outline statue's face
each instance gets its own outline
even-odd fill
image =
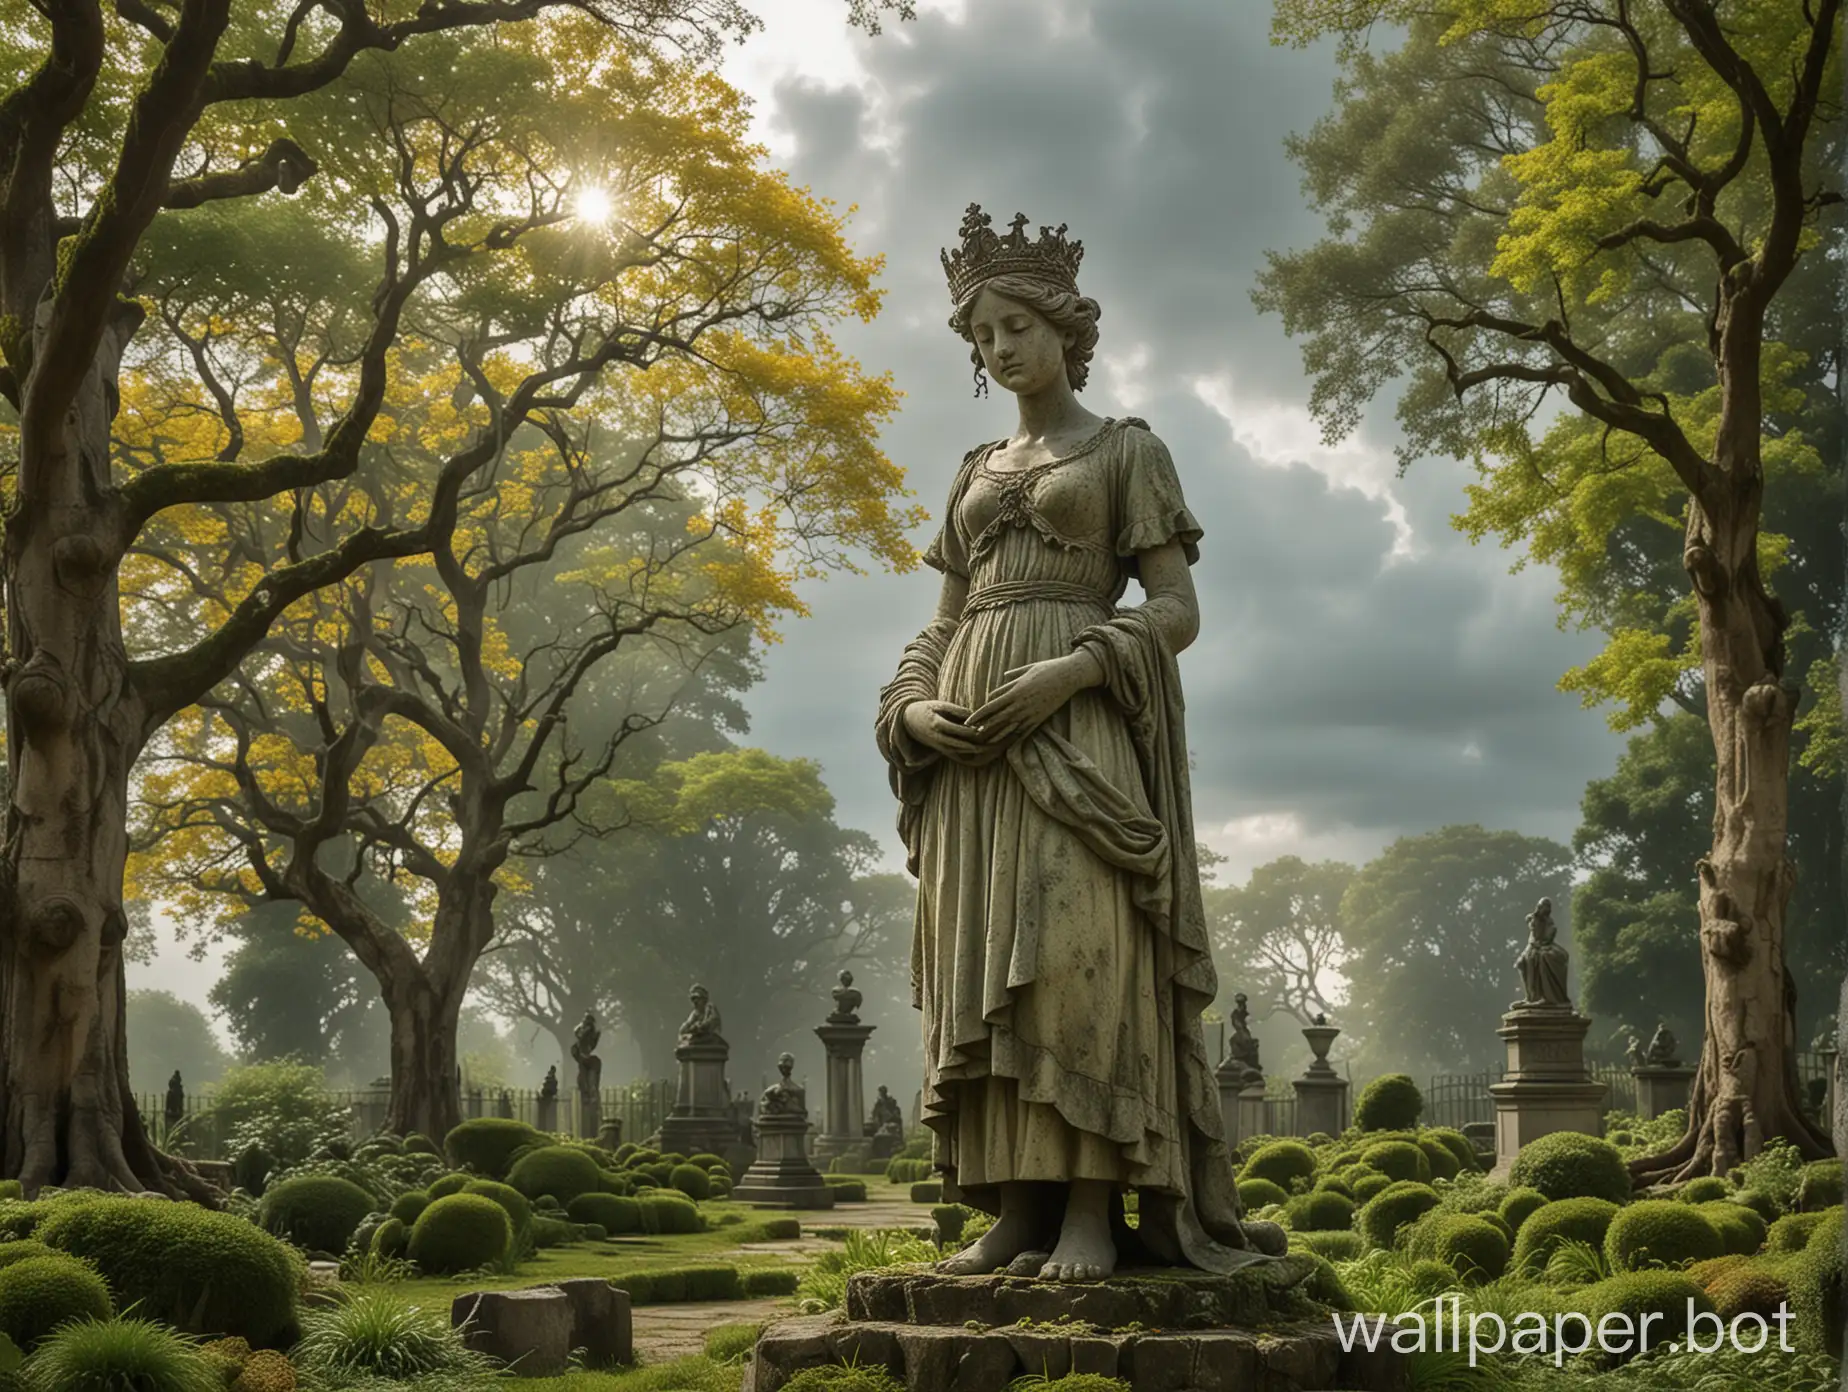
[[[1076,340],[1074,332],[1057,330],[1035,311],[988,288],[980,291],[969,316],[970,332],[982,356],[985,368],[993,380],[1018,395],[1036,393],[1065,380],[1065,350]]]

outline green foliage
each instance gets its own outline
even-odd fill
[[[508,1251],[514,1235],[506,1209],[490,1198],[467,1193],[451,1195],[435,1200],[418,1218],[411,1230],[407,1254],[421,1268],[431,1273],[446,1274],[478,1269],[497,1261]]]
[[[431,1200],[439,1199],[463,1192],[472,1181],[470,1175],[460,1172],[453,1172],[441,1176],[431,1182],[425,1191]]]
[[[379,1226],[374,1234],[370,1251],[381,1258],[394,1259],[404,1257],[408,1249],[411,1225],[395,1215]],[[419,1208],[420,1213],[427,1204]]]
[[[1429,1184],[1433,1176],[1428,1157],[1422,1148],[1412,1143],[1395,1141],[1380,1143],[1367,1148],[1360,1157],[1373,1170],[1395,1180]]]
[[[54,1250],[45,1244],[32,1239],[22,1239],[0,1243],[0,1269],[30,1257],[50,1255]]]
[[[707,1332],[704,1343],[705,1356],[713,1362],[731,1365],[741,1365],[751,1354],[764,1326],[756,1323],[718,1325]]]
[[[711,1195],[711,1185],[706,1170],[694,1164],[686,1163],[674,1167],[669,1176],[669,1185],[696,1202],[704,1200]]]
[[[388,1287],[365,1287],[343,1292],[340,1299],[314,1306],[304,1314],[302,1337],[292,1353],[303,1373],[333,1387],[363,1386],[366,1378],[411,1382],[417,1379],[486,1379],[492,1374],[493,1361],[466,1348],[459,1331],[451,1327],[448,1303],[435,1304],[410,1300]]]
[[[1481,1167],[1474,1147],[1467,1137],[1454,1128],[1435,1127],[1422,1130],[1419,1135],[1420,1145],[1433,1141],[1447,1149],[1457,1162],[1457,1174],[1478,1171]]]
[[[663,1191],[640,1196],[638,1200],[643,1231],[652,1234],[674,1234],[700,1232],[704,1227],[698,1207],[676,1191]]]
[[[444,1141],[444,1152],[452,1164],[471,1169],[480,1175],[495,1179],[505,1179],[512,1164],[513,1152],[524,1146],[539,1146],[545,1143],[544,1136],[529,1124],[510,1118],[475,1118],[463,1122],[449,1132]]]
[[[1313,1191],[1291,1199],[1285,1204],[1284,1220],[1292,1230],[1302,1232],[1347,1230],[1352,1228],[1356,1206],[1352,1200],[1331,1191]]]
[[[1413,1257],[1441,1261],[1463,1281],[1478,1284],[1501,1277],[1510,1258],[1510,1245],[1506,1234],[1495,1224],[1484,1218],[1465,1214],[1432,1213],[1414,1223],[1408,1238],[1407,1249]]]
[[[1513,1261],[1517,1270],[1527,1276],[1537,1276],[1545,1272],[1549,1259],[1560,1244],[1568,1240],[1582,1242],[1602,1250],[1610,1226],[1619,1209],[1617,1204],[1599,1198],[1569,1198],[1551,1201],[1531,1213],[1518,1230]]]
[[[1843,1162],[1839,1159],[1825,1159],[1812,1162],[1802,1169],[1795,1206],[1802,1212],[1818,1212],[1839,1206],[1843,1203]]]
[[[1335,1231],[1309,1231],[1293,1230],[1290,1237],[1292,1249],[1299,1247],[1313,1252],[1331,1262],[1347,1262],[1360,1257],[1366,1247],[1365,1239],[1357,1232],[1351,1230]]]
[[[1241,1207],[1247,1211],[1253,1211],[1270,1205],[1287,1203],[1290,1196],[1283,1188],[1267,1179],[1238,1179],[1236,1186],[1238,1191]]]
[[[266,1230],[304,1250],[337,1256],[344,1251],[361,1221],[375,1208],[369,1192],[346,1180],[330,1176],[311,1175],[285,1180],[267,1187],[259,1209],[259,1222]]]
[[[1777,1219],[1769,1228],[1764,1250],[1773,1254],[1787,1254],[1803,1251],[1811,1234],[1824,1217],[1823,1212],[1811,1213],[1791,1213]]]
[[[1528,1217],[1550,1202],[1539,1190],[1529,1187],[1521,1187],[1512,1190],[1503,1198],[1497,1211],[1513,1232],[1518,1233]]]
[[[676,1268],[661,1268],[611,1278],[611,1284],[629,1294],[632,1305],[731,1300],[744,1298],[744,1281],[735,1265],[706,1264]]]
[[[1677,1268],[1725,1254],[1726,1248],[1719,1231],[1699,1208],[1666,1200],[1642,1200],[1622,1209],[1612,1220],[1605,1238],[1604,1252],[1613,1272],[1635,1272],[1654,1267]]]
[[[741,1276],[743,1295],[747,1298],[764,1298],[794,1295],[800,1283],[799,1272],[786,1268],[761,1268],[742,1271]]]
[[[529,1226],[532,1216],[532,1208],[525,1196],[508,1184],[490,1180],[478,1180],[468,1183],[461,1193],[488,1198],[498,1204],[506,1211],[516,1242]]]
[[[396,1198],[389,1211],[391,1216],[407,1226],[414,1223],[416,1219],[432,1200],[432,1196],[426,1191],[409,1191]]]
[[[0,1269],[0,1328],[20,1349],[30,1352],[58,1326],[72,1320],[107,1320],[113,1312],[109,1289],[97,1272],[88,1264],[73,1257],[56,1253],[45,1256],[27,1257]]]
[[[1215,958],[1240,963],[1240,987],[1253,1000],[1272,1001],[1303,1019],[1333,1008],[1316,987],[1338,960],[1342,945],[1339,905],[1356,872],[1353,866],[1332,860],[1310,863],[1288,854],[1254,868],[1246,884],[1205,885],[1203,897]]]
[[[1685,1203],[1696,1204],[1725,1199],[1733,1192],[1732,1186],[1727,1180],[1714,1176],[1703,1176],[1690,1181],[1679,1188],[1672,1196],[1677,1200]]]
[[[1848,1288],[1844,1282],[1844,1231],[1843,1210],[1838,1207],[1823,1214],[1803,1251],[1789,1263],[1787,1271],[1799,1347],[1841,1358],[1844,1352],[1844,1319],[1848,1317]]]
[[[1423,1110],[1423,1094],[1409,1075],[1396,1073],[1376,1077],[1363,1088],[1355,1105],[1354,1126],[1362,1131],[1400,1131],[1416,1127]]]
[[[909,1184],[932,1180],[934,1166],[930,1160],[896,1156],[887,1163],[885,1172],[888,1182]]]
[[[823,1252],[803,1274],[798,1290],[799,1307],[806,1313],[820,1313],[844,1307],[847,1278],[862,1271],[933,1262],[940,1256],[935,1244],[898,1230],[847,1229],[840,1249]]]
[[[865,1202],[867,1198],[867,1188],[865,1180],[830,1173],[822,1176],[833,1192],[833,1196],[836,1202]]]
[[[141,1317],[160,1320],[193,1335],[239,1335],[258,1347],[286,1337],[296,1324],[295,1296],[302,1279],[302,1260],[294,1249],[242,1218],[177,1202],[164,1203],[88,1195],[83,1201],[54,1204],[36,1230],[38,1238],[54,1248],[89,1261],[103,1277],[119,1306]]]
[[[1256,1149],[1238,1175],[1240,1181],[1267,1180],[1288,1192],[1297,1178],[1308,1179],[1314,1175],[1318,1167],[1314,1153],[1302,1142],[1291,1140],[1277,1140]]]
[[[1682,1273],[1658,1270],[1633,1270],[1612,1276],[1586,1288],[1576,1303],[1594,1322],[1618,1313],[1638,1322],[1646,1313],[1659,1317],[1650,1321],[1647,1332],[1650,1347],[1677,1342],[1686,1336],[1691,1313],[1713,1313],[1713,1303],[1704,1290]]]
[[[582,1194],[601,1192],[600,1171],[595,1161],[582,1150],[567,1145],[548,1145],[524,1155],[514,1163],[507,1176],[507,1182],[531,1199],[548,1193],[564,1205]]]
[[[641,1201],[631,1198],[601,1193],[582,1194],[573,1200],[566,1210],[571,1221],[578,1223],[597,1223],[609,1234],[618,1235],[634,1233],[642,1230]]]
[[[1625,1203],[1630,1196],[1630,1179],[1622,1157],[1614,1146],[1601,1138],[1563,1131],[1543,1136],[1522,1148],[1509,1171],[1511,1185],[1536,1189],[1550,1200],[1584,1197],[1599,1198],[1614,1203]]]
[[[828,1365],[803,1370],[782,1385],[785,1392],[904,1392],[903,1386],[881,1365]]]
[[[1395,1182],[1388,1176],[1369,1170],[1361,1173],[1352,1182],[1353,1195],[1357,1202],[1364,1204],[1383,1192]]]
[[[217,1365],[194,1343],[161,1322],[136,1318],[86,1320],[65,1325],[41,1342],[24,1375],[24,1385],[31,1392],[223,1392],[229,1383]]]
[[[1728,1200],[1696,1204],[1697,1210],[1705,1216],[1719,1234],[1725,1253],[1749,1256],[1759,1251],[1767,1237],[1768,1225],[1757,1213],[1741,1204]]]
[[[213,1096],[210,1112],[228,1153],[239,1156],[254,1146],[270,1158],[272,1168],[296,1166],[330,1142],[345,1142],[349,1125],[348,1108],[328,1094],[321,1068],[292,1062],[268,1062],[228,1070]]]
[[[1429,1185],[1408,1181],[1397,1181],[1361,1206],[1357,1218],[1357,1226],[1370,1247],[1391,1248],[1400,1229],[1437,1205],[1440,1197]]]
[[[1781,1264],[1759,1259],[1748,1259],[1734,1264],[1708,1281],[1701,1282],[1716,1310],[1729,1324],[1741,1314],[1755,1314],[1769,1322],[1788,1304],[1790,1297],[1789,1280]]]

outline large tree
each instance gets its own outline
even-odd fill
[[[128,1092],[122,959],[128,779],[137,756],[167,721],[223,683],[292,603],[375,562],[428,550],[427,521],[444,517],[526,421],[569,406],[613,363],[643,367],[705,330],[693,291],[664,317],[659,298],[619,291],[618,265],[644,279],[708,253],[706,298],[723,299],[729,277],[780,276],[733,228],[705,224],[690,245],[660,210],[748,176],[736,125],[684,156],[689,183],[656,166],[607,254],[542,237],[570,220],[585,182],[632,169],[624,145],[608,145],[611,70],[597,61],[609,44],[679,50],[695,66],[754,23],[735,0],[323,0],[317,4],[183,0],[171,5],[47,0],[0,28],[0,397],[17,417],[3,553],[8,787],[0,947],[0,1169],[34,1192],[45,1183],[205,1193],[194,1177],[152,1150]],[[206,353],[220,304],[249,291],[234,263],[195,268],[225,288],[197,295],[205,319],[162,324],[138,292],[168,227],[259,205],[271,194],[298,195],[305,243],[330,232],[366,257],[373,293],[360,299],[353,348],[327,356],[317,382],[291,350],[275,366],[316,409],[317,430],[248,430]],[[398,493],[356,482],[400,366],[397,349],[430,296],[479,325],[479,336],[431,335],[479,367],[490,348],[510,363],[476,402],[474,438],[447,455],[432,492]],[[223,537],[216,569],[175,571],[170,598],[200,574],[234,571],[224,608],[177,600],[165,625],[124,625],[119,595],[125,560],[179,510],[218,516],[265,510],[288,544],[240,551],[253,526]],[[140,356],[199,368],[186,396],[199,417],[223,424],[216,446],[200,452],[187,431],[126,457],[112,446],[125,363]],[[813,214],[786,190],[759,185],[755,199],[802,253],[830,254]],[[345,86],[358,74],[399,113],[436,94],[453,112],[494,91],[509,102],[470,121],[381,119],[379,102]],[[714,99],[686,65],[671,80],[691,106]],[[862,22],[888,6],[854,0]],[[319,310],[316,285],[299,302]]]
[[[1697,0],[1473,1],[1433,9],[1409,0],[1279,0],[1278,37],[1295,42],[1339,34],[1343,69],[1335,113],[1293,146],[1335,236],[1308,251],[1273,257],[1258,296],[1307,341],[1314,407],[1331,436],[1352,429],[1377,391],[1402,373],[1403,459],[1435,455],[1474,461],[1485,478],[1472,497],[1474,531],[1497,530],[1548,560],[1546,522],[1579,521],[1619,546],[1649,529],[1618,533],[1616,521],[1641,514],[1671,525],[1716,761],[1713,838],[1697,869],[1706,1026],[1686,1137],[1634,1169],[1645,1181],[1726,1171],[1780,1133],[1814,1156],[1829,1142],[1801,1111],[1783,933],[1794,877],[1786,843],[1791,738],[1802,690],[1786,676],[1788,613],[1767,587],[1782,550],[1764,535],[1767,484],[1820,469],[1811,443],[1778,427],[1803,355],[1779,339],[1780,315],[1800,267],[1837,223],[1839,173],[1824,154],[1839,80],[1840,0],[1765,6]],[[1612,631],[1611,647],[1581,680],[1629,700],[1648,682],[1666,700],[1686,664],[1661,625],[1626,624],[1619,605],[1594,619]],[[1386,53],[1369,52],[1364,37],[1374,23],[1403,26],[1403,42]],[[1647,567],[1647,548],[1624,559]]]
[[[1400,838],[1356,873],[1343,898],[1340,911],[1341,933],[1348,954],[1343,970],[1349,984],[1346,1014],[1363,1040],[1363,1057],[1369,1071],[1441,1072],[1492,1068],[1499,1061],[1498,1022],[1520,988],[1514,962],[1528,935],[1524,920],[1541,896],[1553,898],[1563,940],[1569,936],[1566,900],[1570,882],[1571,853],[1553,840],[1471,826],[1450,826],[1423,835]]]
[[[1335,1010],[1331,1002],[1345,954],[1339,918],[1340,904],[1357,871],[1351,866],[1335,861],[1308,863],[1292,855],[1255,867],[1246,884],[1206,887],[1205,902],[1214,951],[1220,963],[1235,964],[1241,975],[1232,984],[1258,1006],[1260,1018],[1272,1011],[1283,1011],[1304,1026],[1313,1023],[1315,1016]]]

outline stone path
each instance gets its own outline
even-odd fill
[[[632,1314],[634,1346],[645,1362],[658,1363],[703,1352],[706,1333],[714,1327],[730,1324],[762,1322],[792,1313],[787,1299],[758,1299],[741,1301],[671,1303],[635,1307]]]

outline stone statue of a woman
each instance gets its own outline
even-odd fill
[[[1099,1279],[1123,1257],[1227,1271],[1282,1250],[1276,1226],[1242,1222],[1199,1015],[1216,994],[1195,855],[1177,654],[1195,639],[1199,618],[1189,570],[1203,532],[1186,506],[1169,452],[1139,419],[1100,419],[1077,402],[1098,337],[1099,308],[1075,284],[1082,246],[1047,228],[1031,242],[1019,216],[1003,237],[973,205],[944,264],[954,305],[951,327],[971,344],[979,391],[986,373],[1017,396],[1017,431],[964,457],[926,561],[943,574],[937,611],[882,692],[876,734],[901,806],[899,825],[919,887],[914,929],[913,992],[925,1019],[924,1123],[934,1132],[936,1162],[968,1202],[999,1216],[983,1238],[945,1265],[955,1273],[1035,1266],[1046,1279]],[[1121,1194],[1139,1191],[1139,1229],[1121,1224]],[[1119,609],[1129,580],[1138,580],[1145,602]]]
[[[1522,975],[1524,999],[1514,1003],[1514,1009],[1570,1009],[1567,987],[1568,952],[1556,942],[1557,927],[1553,921],[1551,899],[1542,897],[1533,913],[1528,916],[1529,941],[1515,962]]]

